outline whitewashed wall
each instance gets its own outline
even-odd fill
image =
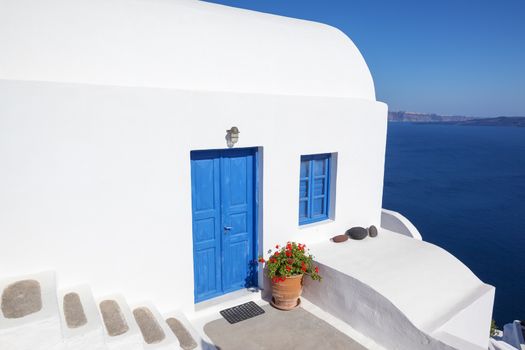
[[[173,90],[0,80],[0,277],[48,269],[57,270],[62,285],[90,282],[96,295],[121,291],[132,300],[150,298],[162,308],[193,307],[193,274],[191,208],[190,150],[226,148],[225,130],[236,125],[241,131],[238,147],[263,147],[264,156],[263,179],[263,252],[277,243],[293,240],[309,243],[325,240],[353,225],[380,224],[387,107],[381,103],[359,99],[200,92]],[[338,151],[337,188],[335,220],[302,227],[298,226],[299,155]]]

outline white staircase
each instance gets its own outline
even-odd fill
[[[166,350],[179,349],[181,348],[179,341],[175,334],[169,327],[167,322],[157,322],[157,320],[165,320],[151,303],[143,302],[144,303],[136,304],[133,308],[133,314],[143,336],[145,342],[144,349]]]
[[[130,309],[125,300],[121,295],[110,295],[98,300],[99,309],[101,310],[102,319],[106,329],[105,340],[109,350],[143,350],[143,341],[138,326],[135,321]]]
[[[88,285],[83,285],[57,290],[55,275],[52,271],[35,274],[10,278],[0,281],[0,350],[156,350],[202,350],[200,337],[181,312],[172,312],[163,317],[153,304],[146,302],[135,304],[131,309],[122,295],[111,295],[95,300]]]
[[[71,288],[59,290],[57,299],[65,302],[59,303],[60,315],[62,322],[62,333],[64,342],[67,350],[107,350],[105,339],[105,332],[97,305],[92,295],[91,290],[87,285]],[[81,310],[77,311],[84,315],[85,323],[79,324],[74,324],[70,321],[66,319],[66,312],[70,313],[75,311],[68,310],[64,310],[66,298],[77,295],[80,303]]]

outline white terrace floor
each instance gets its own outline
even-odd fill
[[[220,341],[214,342],[206,332],[210,324],[223,318],[218,311],[250,301],[253,301],[266,310],[266,313],[273,313],[273,310],[267,301],[262,299],[260,291],[245,291],[243,290],[220,297],[210,302],[205,302],[200,305],[199,310],[192,313],[186,313],[186,316],[200,337],[202,349],[218,349],[211,345],[220,346]],[[385,349],[355,330],[346,323],[323,311],[303,297],[300,307],[317,318],[325,322],[336,330],[349,338],[349,342],[355,343],[355,348],[348,348],[348,350],[359,350],[363,349],[378,350],[385,350]],[[282,344],[287,343],[286,349],[293,349],[312,350],[320,348],[315,344],[311,345],[305,344],[301,338],[301,334],[296,333],[292,334],[284,328],[280,327],[276,327],[271,334],[266,335],[281,340]],[[256,344],[258,350],[279,350],[272,341],[258,341],[264,337],[259,337],[256,339],[251,339],[250,349]],[[222,325],[221,328],[225,331],[224,337],[239,337],[243,335],[243,330],[239,330],[239,323],[235,325]],[[265,315],[263,315],[241,322],[249,322],[253,327],[252,332],[258,332],[262,330],[257,328],[258,321],[257,318]],[[237,347],[231,349],[227,347],[220,347],[220,350],[235,350],[242,349],[243,343],[242,339],[237,338],[235,343],[237,343]],[[296,311],[283,311],[275,310],[275,312],[288,314]],[[315,323],[315,320],[307,320],[307,322]],[[228,331],[229,326],[231,326],[231,331]]]
[[[410,344],[430,342],[437,348],[442,348],[441,342],[460,349],[486,349],[495,288],[480,281],[462,262],[438,246],[381,228],[378,237],[357,241],[351,240],[338,244],[327,241],[310,247],[325,276],[324,283],[305,282],[305,296],[322,309],[340,318],[361,332],[373,337],[376,342],[398,348],[405,348]]]
[[[321,283],[305,279],[302,307],[348,336],[368,349],[383,349],[378,344],[401,349],[431,342],[430,348],[448,348],[444,343],[455,348],[468,349],[485,349],[486,336],[483,327],[491,321],[484,316],[490,317],[491,303],[494,293],[494,288],[483,283],[465,266],[451,254],[434,245],[381,228],[378,237],[359,241],[350,240],[338,244],[328,241],[309,246],[324,275]],[[206,324],[221,318],[219,311],[249,301],[254,301],[260,305],[266,305],[260,294],[241,291],[198,305],[198,310],[187,315],[205,342],[213,343],[204,330]],[[482,332],[462,331],[465,324]],[[286,330],[275,330],[284,334]]]
[[[367,238],[361,241],[349,240],[338,245],[328,241],[320,243],[310,248],[318,262],[344,275],[352,277],[369,286],[392,302],[399,309],[419,328],[431,332],[462,308],[462,304],[466,303],[484,293],[487,288],[467,267],[456,258],[438,246],[389,231],[381,228],[378,238]]]

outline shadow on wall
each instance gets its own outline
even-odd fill
[[[397,212],[385,209],[382,209],[381,216],[381,227],[396,233],[420,240],[422,240],[422,236],[414,225],[404,216]]]
[[[245,283],[244,287],[247,288],[257,287],[258,273],[258,261],[256,260],[254,261],[249,262],[248,270],[248,274],[245,280]]]

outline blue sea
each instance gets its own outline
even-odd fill
[[[464,262],[481,280],[496,287],[496,297],[493,317],[499,326],[516,319],[525,320],[525,128],[415,124],[405,123],[389,123],[388,132],[383,207],[403,213],[419,230],[424,240],[443,247]]]

